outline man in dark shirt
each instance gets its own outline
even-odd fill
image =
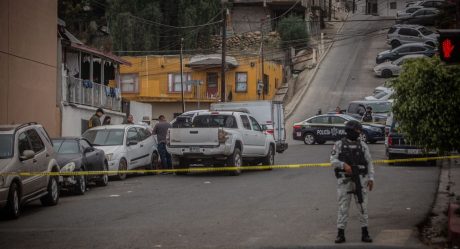
[[[88,128],[92,128],[94,127],[101,126],[101,122],[100,118],[104,115],[104,112],[102,108],[98,108],[96,111],[96,112],[90,119],[88,123]]]
[[[167,133],[169,128],[171,128],[171,123],[167,122],[164,115],[160,115],[159,118],[159,123],[156,124],[153,130],[153,135],[157,135],[158,149],[160,156],[163,169],[172,169],[172,165],[171,156],[168,152],[166,148],[166,139]]]

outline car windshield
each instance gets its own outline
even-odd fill
[[[80,152],[79,147],[78,141],[76,140],[63,140],[53,139],[53,147],[55,151],[59,154],[76,154]]]
[[[87,139],[90,143],[96,146],[112,146],[121,145],[123,144],[124,134],[124,129],[100,129],[96,130],[89,130],[85,132],[82,136]]]
[[[371,106],[372,108],[373,113],[386,113],[390,112],[391,108],[391,102],[377,102],[373,103],[368,103],[367,106]]]
[[[13,135],[9,134],[3,134],[1,135],[0,136],[0,159],[9,158],[13,156]]]
[[[380,99],[385,96],[389,94],[389,93],[385,91],[381,91],[383,92],[380,92],[373,96],[375,97],[373,98]]]
[[[426,36],[429,35],[433,34],[433,32],[429,30],[424,27],[422,27],[418,29],[422,34]]]
[[[195,117],[192,123],[192,127],[199,128],[204,128],[208,127],[215,128],[221,127],[230,128],[237,128],[237,124],[234,116],[230,115],[200,115]]]

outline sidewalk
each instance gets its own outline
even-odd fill
[[[424,243],[433,248],[439,249],[450,248],[460,248],[460,215],[459,211],[460,203],[460,160],[456,159],[442,161],[442,168],[439,181],[439,186],[438,191],[432,211],[421,229],[421,238]]]

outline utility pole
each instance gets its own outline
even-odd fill
[[[221,69],[221,102],[226,102],[226,83],[225,79],[226,73],[226,43],[227,33],[226,35],[227,29],[227,9],[225,5],[225,2],[223,0],[222,5],[222,20],[223,18],[222,27],[222,53],[221,58],[222,56]]]
[[[355,12],[355,8],[356,4],[355,1],[357,0],[353,0],[352,8],[352,12],[354,15]]]
[[[263,18],[261,24],[261,65],[262,83],[263,87],[262,88],[262,99],[265,100],[265,93],[266,89],[265,88],[266,86],[264,68],[264,31],[263,27],[265,22],[265,18]]]
[[[328,20],[331,21],[332,15],[332,0],[329,0],[329,16]]]
[[[183,44],[184,38],[181,38],[180,51],[180,65],[181,83],[181,91],[182,109],[182,113],[186,112],[185,111],[184,91],[183,66]]]

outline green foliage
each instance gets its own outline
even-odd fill
[[[419,59],[407,62],[404,66],[403,71],[399,77],[391,83],[396,93],[394,94],[395,100],[393,110],[395,117],[400,123],[400,129],[407,136],[410,141],[427,149],[433,149],[443,152],[448,152],[460,149],[460,119],[459,110],[460,104],[460,66],[447,66],[442,63],[438,57],[430,59]]]
[[[308,43],[308,34],[306,24],[301,17],[291,15],[291,16],[284,18],[279,22],[278,27],[278,31],[280,35],[284,47],[295,46],[293,47],[306,46]]]
[[[59,0],[59,17],[65,21],[70,31],[89,45],[98,46],[92,43],[93,39],[90,38],[99,32],[90,27],[108,26],[113,51],[141,51],[164,50],[176,50],[180,48],[180,38],[184,36],[184,49],[191,49],[197,48],[199,43],[204,46],[209,44],[211,36],[219,32],[220,24],[196,28],[179,29],[158,25],[157,23],[173,26],[191,26],[204,24],[216,17],[213,21],[220,21],[221,2],[213,0]]]

